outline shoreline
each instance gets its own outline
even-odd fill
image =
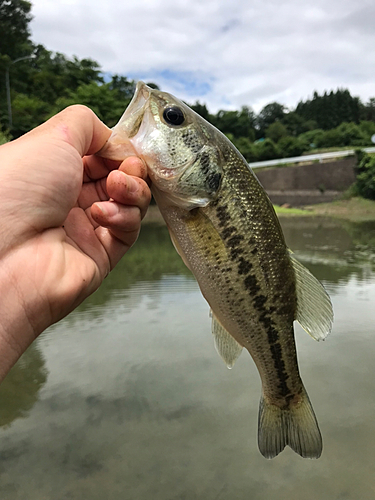
[[[302,207],[281,207],[275,206],[275,211],[279,218],[306,217],[325,217],[350,221],[354,222],[375,221],[375,201],[365,199],[357,197],[354,197],[349,199],[333,201],[328,203],[313,205]],[[150,205],[142,224],[159,224],[164,225],[165,223],[156,205]]]

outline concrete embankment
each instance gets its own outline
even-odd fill
[[[282,167],[262,169],[256,169],[254,172],[267,192],[272,202],[278,205],[289,204],[293,206],[301,206],[329,202],[338,198],[342,192],[349,188],[355,180],[354,168],[356,161],[356,157],[348,157],[350,158],[332,162],[307,164],[296,166]]]

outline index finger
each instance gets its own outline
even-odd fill
[[[124,161],[110,160],[94,155],[92,155],[83,157],[84,169],[83,183],[104,179],[105,179],[110,172],[117,169],[129,175],[147,180],[147,168],[143,160],[135,156],[128,157]]]
[[[74,105],[68,107],[29,133],[31,135],[36,135],[43,134],[47,131],[57,139],[69,144],[79,153],[81,157],[93,154],[100,150],[104,145],[111,134],[111,130],[96,116],[94,112],[87,107],[82,105]]]

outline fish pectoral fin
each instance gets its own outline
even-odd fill
[[[331,300],[323,286],[291,253],[290,257],[294,269],[296,280],[297,309],[295,318],[306,332],[317,341],[324,340],[331,330],[333,321],[333,312]]]
[[[304,388],[301,395],[302,399],[298,404],[292,405],[288,408],[283,409],[267,402],[265,397],[262,394],[259,410],[258,433],[258,442],[259,450],[265,458],[270,459],[276,457],[288,444],[296,453],[305,458],[319,458],[322,451],[322,440],[321,435],[315,415],[306,391]]]
[[[215,341],[215,346],[218,353],[224,361],[227,367],[231,369],[234,365],[241,353],[243,348],[222,325],[211,310],[210,314],[212,317],[212,333],[214,337]]]

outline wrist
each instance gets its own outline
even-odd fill
[[[28,286],[27,276],[19,270],[13,270],[5,257],[0,260],[0,383],[4,378],[9,370],[28,347],[43,330],[49,326],[48,315],[48,308],[43,307],[42,300],[35,291],[32,286]]]

